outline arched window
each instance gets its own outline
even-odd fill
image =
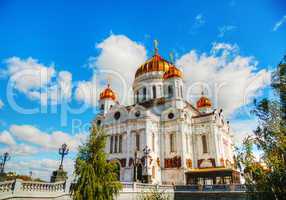
[[[175,152],[175,134],[170,134],[170,152]]]
[[[152,150],[155,151],[155,136],[153,132],[152,137]]]
[[[113,153],[113,136],[110,136],[110,153]]]
[[[137,91],[136,94],[136,103],[140,102],[139,101],[139,91]]]
[[[203,149],[203,153],[208,153],[207,140],[206,135],[203,135],[202,138],[202,143],[203,147],[202,145]]]
[[[158,96],[161,97],[163,96],[163,92],[162,87],[160,84],[159,87]]]
[[[119,138],[119,153],[122,153],[122,135],[120,135]]]
[[[104,104],[101,104],[101,105],[100,109],[103,110],[104,110]]]
[[[176,96],[179,97],[180,97],[180,90],[178,81],[176,81],[176,88],[175,86],[176,90]]]
[[[116,134],[115,138],[115,142],[114,153],[117,153],[118,151],[118,136]]]
[[[145,87],[143,89],[143,101],[147,100],[146,99],[147,91]]]
[[[172,85],[169,85],[168,88],[168,96],[171,97],[173,96],[173,89]]]
[[[135,141],[136,140],[135,142],[136,146],[136,150],[139,151],[140,149],[140,136],[141,135],[137,134],[136,135]]]
[[[183,98],[183,90],[182,86],[180,86],[181,98]]]
[[[156,96],[156,86],[152,86],[153,97],[155,100]]]
[[[185,137],[186,137],[186,151],[189,152],[188,138],[187,134]]]

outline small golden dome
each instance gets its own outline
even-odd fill
[[[181,70],[180,70],[174,66],[171,66],[168,71],[164,73],[163,78],[165,79],[174,78],[172,77],[177,77],[182,78],[182,74]]]
[[[104,89],[100,94],[100,100],[107,99],[109,99],[116,100],[116,96],[114,91],[111,89],[109,83],[107,87],[107,88]]]
[[[197,104],[197,108],[211,107],[212,105],[212,104],[211,100],[204,96],[203,96],[197,101],[196,106]]]

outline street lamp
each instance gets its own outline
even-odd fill
[[[8,152],[5,152],[0,158],[1,159],[0,168],[0,173],[3,174],[4,172],[4,170],[6,162],[10,160],[11,158],[11,157]]]
[[[65,144],[62,144],[61,148],[59,148],[59,153],[61,156],[61,162],[59,168],[59,170],[63,170],[63,162],[64,156],[65,156],[69,153],[69,149],[67,148],[67,144],[63,143]]]
[[[144,164],[145,164],[144,168],[145,166],[145,172],[144,179],[146,183],[152,182],[151,181],[151,176],[148,175],[148,158],[150,154],[151,150],[148,146],[145,146],[145,148],[143,150],[145,162]]]
[[[151,151],[151,149],[147,146],[146,145],[144,149],[143,149],[145,160],[145,165],[147,168],[148,163],[147,165],[147,160],[149,155]]]
[[[134,157],[134,164],[133,162],[134,168],[134,182],[137,182],[137,177],[138,179],[137,174],[137,170],[140,160],[138,157],[137,150],[135,150]]]

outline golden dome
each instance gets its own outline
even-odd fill
[[[172,65],[172,64],[165,60],[156,52],[154,56],[150,59],[140,66],[136,72],[135,77],[136,78],[143,74],[150,72],[158,71],[167,72]]]
[[[210,107],[212,106],[212,104],[211,100],[204,96],[203,96],[197,101],[196,106],[197,104],[197,108]]]
[[[154,44],[155,54],[147,61],[138,68],[135,74],[135,78],[136,78],[146,73],[151,72],[156,72],[154,71],[161,72],[159,71],[163,72],[164,76],[162,77],[165,79],[173,77],[182,77],[182,72],[177,68],[170,62],[169,62],[163,58],[158,54],[158,41],[156,40],[154,40]],[[171,61],[173,61],[173,55],[171,52],[170,55]]]
[[[109,99],[116,100],[116,96],[114,91],[111,89],[109,83],[107,87],[107,88],[104,89],[100,94],[100,100],[107,99]]]
[[[168,71],[164,73],[163,78],[165,79],[174,78],[172,77],[177,77],[182,78],[182,74],[181,70],[180,70],[174,66],[171,66]]]

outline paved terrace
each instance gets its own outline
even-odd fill
[[[148,192],[153,189],[157,188],[159,191],[163,191],[168,194],[171,198],[175,200],[192,199],[201,200],[208,199],[214,199],[218,200],[222,199],[227,200],[227,199],[236,200],[242,200],[246,199],[245,189],[244,185],[206,185],[202,186],[196,185],[156,185],[137,183],[129,183],[123,182],[123,189],[120,193],[116,200],[137,200],[139,195],[144,192]],[[18,179],[14,181],[6,181],[0,183],[0,200],[4,200],[15,199],[19,200],[34,199],[40,200],[43,199],[66,200],[71,200],[70,192],[71,184],[69,181],[64,182],[48,183],[37,182],[29,181],[23,181]]]

